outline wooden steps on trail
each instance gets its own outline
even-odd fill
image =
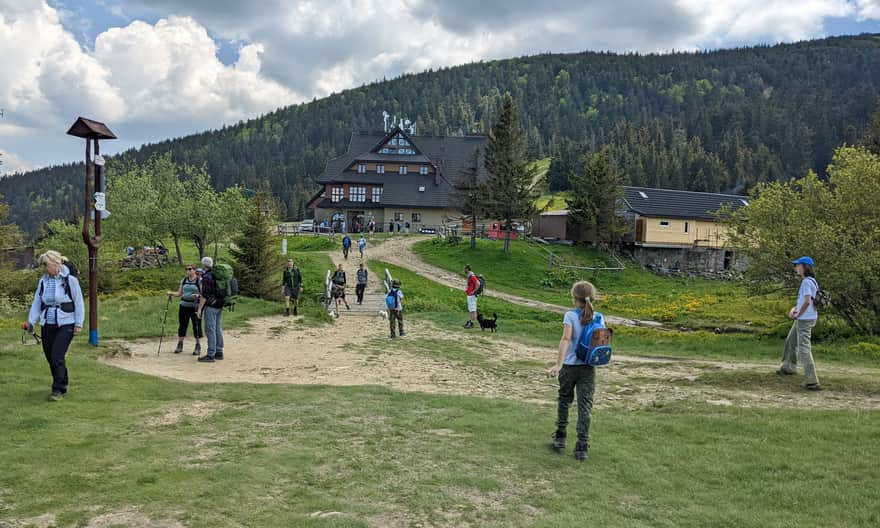
[[[366,292],[363,300],[363,304],[359,305],[356,302],[356,296],[353,291],[346,291],[346,300],[348,300],[351,310],[346,310],[344,304],[340,303],[339,317],[342,318],[349,316],[367,316],[380,317],[382,312],[386,310],[384,294],[373,292]],[[330,308],[333,309],[335,305],[332,302]]]

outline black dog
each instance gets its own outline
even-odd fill
[[[477,318],[482,331],[488,329],[494,333],[497,329],[497,321],[498,317],[496,313],[493,313],[493,319],[489,319],[484,317],[481,313],[478,313]]]

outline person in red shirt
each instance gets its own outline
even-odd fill
[[[466,296],[469,315],[469,320],[465,323],[464,328],[469,329],[473,328],[477,317],[477,297],[476,293],[479,286],[479,280],[472,270],[469,264],[464,268],[467,279],[466,286]]]

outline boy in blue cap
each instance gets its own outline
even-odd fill
[[[822,390],[816,375],[811,348],[811,332],[817,321],[818,315],[814,302],[819,289],[813,270],[814,262],[810,256],[804,256],[792,261],[795,271],[802,279],[799,290],[797,305],[791,309],[788,315],[794,321],[785,342],[783,360],[780,368],[775,372],[779,375],[794,375],[799,361],[803,365],[806,389],[815,391]]]

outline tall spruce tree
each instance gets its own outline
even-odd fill
[[[504,99],[502,107],[490,132],[486,148],[485,164],[488,174],[488,179],[485,185],[485,210],[487,215],[502,220],[506,231],[504,252],[509,255],[511,232],[515,220],[524,220],[534,213],[534,194],[532,187],[536,173],[535,168],[528,163],[525,131],[521,128],[518,114],[511,96],[507,94]]]
[[[272,226],[268,216],[264,214],[266,200],[260,196],[250,202],[246,212],[245,224],[240,235],[235,241],[236,248],[229,249],[236,262],[235,272],[238,279],[240,290],[243,295],[261,298],[271,298],[277,292],[278,276],[278,270],[281,269],[283,257],[275,246],[271,230]]]
[[[573,196],[568,202],[570,221],[590,233],[594,233],[596,242],[607,247],[614,247],[619,243],[626,228],[617,211],[619,202],[623,195],[622,178],[619,172],[609,159],[608,152],[604,149],[598,153],[584,155],[579,167],[572,176]]]

